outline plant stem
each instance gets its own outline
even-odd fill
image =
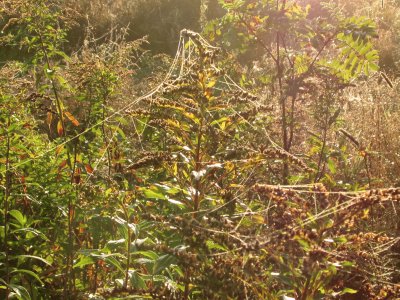
[[[50,80],[52,86],[52,90],[56,101],[57,110],[59,117],[63,129],[63,133],[64,137],[66,135],[65,126],[62,108],[61,101],[59,97],[57,88],[53,79]],[[46,63],[49,69],[52,70],[49,57],[43,40],[41,32],[37,32],[40,40],[42,51],[44,55]]]
[[[11,192],[11,183],[12,185],[11,179],[12,175],[10,171],[10,135],[9,130],[11,122],[11,116],[10,118],[11,112],[8,117],[7,124],[7,131],[6,129],[7,134],[6,143],[7,143],[6,150],[6,171],[5,178],[6,182],[5,187],[4,212],[4,241],[5,263],[5,269],[6,275],[5,279],[6,285],[6,299],[9,300],[9,284],[10,282],[9,263],[8,235],[9,234],[8,229],[9,225],[8,222],[9,200]]]
[[[112,165],[111,160],[111,156],[109,144],[110,141],[108,139],[105,126],[107,115],[106,107],[108,94],[106,92],[103,96],[102,111],[102,124],[101,128],[102,128],[103,139],[105,144],[105,148],[107,152],[108,170],[108,176],[111,176],[111,169]]]
[[[279,89],[279,94],[281,109],[281,114],[282,122],[281,126],[283,147],[285,151],[289,151],[288,137],[288,133],[287,128],[288,127],[287,120],[286,97],[283,93],[282,74],[280,58],[280,36],[278,31],[276,37],[276,60],[277,74]],[[283,167],[282,174],[283,184],[288,184],[289,170],[289,166],[286,160],[283,163]]]
[[[68,242],[67,261],[66,265],[67,281],[67,290],[69,293],[69,295],[63,295],[70,299],[75,290],[75,284],[73,268],[73,232],[72,223],[73,205],[71,199],[69,199],[67,204],[68,208]],[[54,95],[57,108],[58,116],[60,120],[63,132],[63,136],[66,137],[66,128],[64,120],[63,111],[60,97],[59,96],[57,88],[53,79],[51,79],[52,90]],[[41,45],[41,49],[43,53],[46,63],[49,69],[52,70],[52,69],[48,53],[41,33],[37,31]],[[75,153],[75,157],[74,166],[72,166],[70,152],[67,146],[67,163],[71,171],[71,184],[73,184],[75,170],[76,160],[76,150]]]
[[[68,279],[70,283],[70,287],[75,294],[76,290],[75,281],[75,273],[73,269],[74,245],[73,235],[75,206],[73,202],[71,197],[69,197],[68,204],[68,246],[69,252]],[[78,147],[78,141],[75,141],[74,150],[74,156],[72,172],[71,177],[71,185],[74,185],[74,182],[76,174],[77,159]],[[75,198],[77,203],[79,197],[79,190],[78,186],[79,182],[75,182]]]
[[[189,279],[190,275],[188,270],[187,269],[185,273],[185,277],[184,281],[185,279],[184,285],[185,283],[184,292],[183,299],[185,300],[189,299],[189,295],[190,291],[189,286]]]
[[[368,189],[371,189],[372,182],[371,178],[371,174],[370,169],[368,163],[368,153],[366,152],[363,158],[364,165],[366,170],[368,182]]]
[[[307,278],[307,280],[304,288],[302,292],[302,294],[300,300],[307,300],[307,296],[309,287],[310,285],[311,280],[311,276],[310,274]]]
[[[324,160],[324,155],[326,144],[327,138],[327,134],[328,128],[326,127],[324,127],[323,139],[318,162],[317,171],[314,182],[316,183],[321,179],[324,174],[324,166],[321,170],[321,166]]]
[[[199,131],[197,137],[198,141],[197,142],[195,156],[195,170],[196,172],[200,172],[201,166],[201,141],[203,133],[202,130],[203,123],[203,119],[201,119]],[[195,189],[194,194],[195,192],[194,199],[194,211],[198,211],[200,204],[200,184],[201,178],[195,178],[196,182],[195,183]]]
[[[129,210],[127,209],[125,201],[123,201],[122,204],[122,208],[124,213],[125,219],[127,223],[127,241],[126,250],[127,256],[125,273],[125,277],[124,284],[123,288],[126,290],[128,286],[129,273],[130,261],[130,255],[131,235],[131,229],[129,225]]]

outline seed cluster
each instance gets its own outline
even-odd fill
[[[229,102],[238,103],[246,103],[250,101],[257,101],[258,99],[258,97],[244,90],[240,90],[233,92],[233,93],[229,101]]]
[[[263,154],[269,157],[273,157],[281,159],[286,160],[290,163],[295,165],[307,172],[313,172],[313,169],[309,167],[301,160],[297,157],[281,149],[273,148],[274,149],[270,148],[263,151]]]
[[[150,166],[158,166],[164,161],[169,161],[171,157],[169,153],[163,152],[148,152],[143,154],[145,155],[143,156],[134,163],[127,167],[128,170],[133,170],[142,168]]]

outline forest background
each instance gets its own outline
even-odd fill
[[[400,88],[400,1],[230,0],[3,0],[0,4],[0,243],[0,299],[400,299],[400,220],[399,216],[400,182],[399,94]]]

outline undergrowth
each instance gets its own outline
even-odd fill
[[[113,29],[100,42],[90,25],[86,28],[81,49],[68,54],[64,51],[71,23],[58,2],[12,0],[4,3],[1,11],[4,23],[1,43],[24,52],[24,59],[4,62],[0,70],[0,178],[2,194],[1,209],[0,296],[7,299],[395,299],[400,295],[398,214],[400,189],[395,187],[398,174],[397,105],[388,98],[397,96],[398,82],[377,71],[378,52],[373,48],[374,23],[366,18],[349,18],[342,16],[328,5],[324,12],[329,23],[325,28],[309,16],[309,9],[290,1],[273,5],[272,1],[220,1],[228,13],[219,21],[227,29],[226,34],[215,29],[216,21],[210,22],[203,35],[224,47],[215,47],[202,35],[187,29],[181,31],[175,57],[151,55],[146,38],[128,42],[128,28]],[[250,49],[264,52],[261,59],[246,67],[236,61],[248,59]],[[231,43],[236,34],[242,38],[242,48],[234,48]],[[369,86],[378,77],[390,87]],[[297,29],[302,23],[311,26],[306,33]],[[369,95],[371,101],[363,101],[358,95]],[[286,29],[281,26],[283,20],[289,25]],[[308,40],[307,50],[300,52]]]

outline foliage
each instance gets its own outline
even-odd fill
[[[348,15],[332,3],[305,4],[301,1],[252,1],[248,0],[189,2],[177,9],[176,2],[117,1],[109,8],[104,1],[74,1],[67,4],[57,1],[5,0],[1,8],[1,44],[17,55],[6,55],[0,71],[0,187],[2,191],[0,225],[0,298],[12,299],[393,299],[399,296],[399,243],[397,213],[399,207],[400,189],[388,186],[398,184],[398,107],[391,98],[396,99],[400,84],[378,69],[379,55],[374,43],[380,28],[369,17]],[[204,36],[187,29],[170,33],[165,25],[153,30],[154,22],[173,23],[187,7],[194,15],[174,26],[204,24]],[[147,49],[167,43],[174,44],[179,42],[175,57],[151,54]],[[126,26],[131,15],[144,33],[154,32],[149,39],[140,38]],[[80,12],[89,6],[93,7],[86,18]],[[212,16],[221,15],[219,19],[209,20]],[[359,99],[369,96],[370,102]]]

